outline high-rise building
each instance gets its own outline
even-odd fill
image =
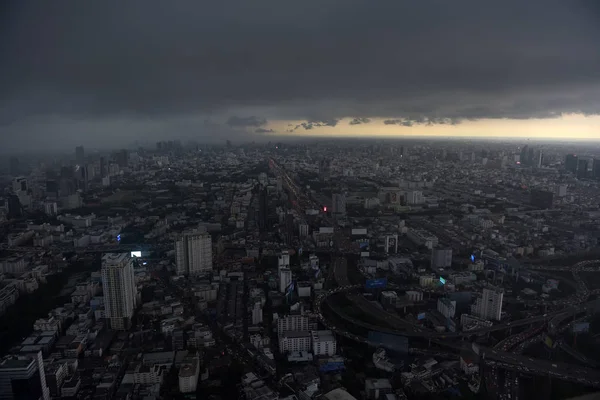
[[[106,176],[107,176],[108,167],[106,157],[102,156],[100,159],[100,177],[103,178]]]
[[[570,172],[574,174],[577,173],[578,163],[578,159],[577,155],[573,154],[568,154],[565,159],[565,169]]]
[[[283,268],[289,268],[290,264],[290,256],[288,251],[284,250],[278,256],[278,270],[282,269]]]
[[[431,268],[446,268],[451,266],[452,262],[452,248],[444,249],[439,249],[433,248],[431,256]]]
[[[179,389],[181,393],[192,393],[196,391],[199,374],[200,367],[199,362],[199,357],[196,353],[196,355],[189,355],[184,359],[179,371],[178,377],[179,385]]]
[[[75,150],[75,152],[76,164],[80,165],[84,164],[85,160],[84,146],[77,146]]]
[[[116,153],[116,161],[120,168],[124,168],[128,167],[128,163],[129,155],[128,150],[124,149],[121,150]]]
[[[281,293],[285,293],[292,282],[292,273],[290,269],[288,268],[281,268],[279,271],[279,288]]]
[[[211,236],[207,233],[196,230],[192,230],[183,233],[175,242],[176,260],[177,275],[201,275],[206,273],[212,271],[212,243]]]
[[[49,400],[50,396],[45,377],[44,364],[41,351],[24,355],[10,355],[5,357],[0,360],[0,399],[36,399]]]
[[[332,213],[334,214],[341,215],[345,215],[346,213],[346,198],[344,194],[342,194],[334,193],[332,199]]]
[[[595,159],[593,160],[592,169],[592,177],[595,179],[600,179],[600,159]]]
[[[504,293],[502,288],[494,287],[489,287],[483,288],[482,296],[478,298],[475,304],[471,308],[471,313],[477,317],[488,320],[500,320]]]
[[[111,329],[118,330],[125,330],[129,328],[136,304],[136,292],[133,266],[131,258],[128,253],[108,253],[103,256],[101,272],[104,296],[105,316],[109,322]]]
[[[285,225],[286,229],[285,236],[285,241],[287,244],[291,244],[293,240],[295,230],[294,229],[294,218],[293,214],[289,213],[287,213],[285,219]]]
[[[534,154],[533,162],[532,166],[536,168],[540,168],[542,167],[543,155],[543,151],[541,150],[536,150]]]
[[[577,178],[579,179],[583,179],[587,178],[588,174],[588,164],[589,164],[588,160],[584,159],[579,159],[577,165]]]

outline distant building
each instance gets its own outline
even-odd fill
[[[455,316],[456,308],[456,301],[453,301],[447,298],[439,298],[437,304],[437,311],[441,313],[444,317],[448,318],[452,318]]]
[[[212,240],[209,234],[195,230],[185,232],[175,241],[176,263],[177,275],[201,275],[206,273],[212,271]]]
[[[446,268],[451,266],[452,262],[452,248],[445,249],[441,249],[433,248],[431,255],[431,268]]]
[[[344,194],[340,194],[334,193],[332,199],[332,213],[335,215],[339,215],[341,216],[346,214],[346,198]]]
[[[111,329],[118,330],[125,330],[129,328],[131,319],[136,305],[136,291],[133,266],[131,258],[128,253],[108,253],[103,256],[102,261],[102,267],[101,271],[104,297],[105,316],[109,322]]]
[[[573,154],[568,154],[565,159],[565,169],[575,174],[577,173],[578,163],[578,159],[577,155]]]
[[[579,179],[583,179],[587,178],[588,174],[588,164],[589,164],[588,160],[583,159],[579,159],[577,165],[578,163],[577,170],[577,178]]]

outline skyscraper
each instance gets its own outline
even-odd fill
[[[583,179],[587,178],[588,172],[588,160],[584,159],[579,159],[577,165],[577,178],[579,179]]]
[[[81,165],[83,165],[85,161],[85,157],[84,148],[83,146],[77,146],[75,150],[75,152],[76,164]]]
[[[577,173],[578,163],[578,159],[577,155],[573,154],[568,154],[565,159],[565,169],[570,172],[574,174]]]
[[[36,353],[21,355],[10,355],[5,357],[0,360],[0,399],[36,399],[49,400],[50,396],[45,377],[44,364],[41,351]]]
[[[501,320],[501,315],[503,300],[504,289],[490,286],[483,289],[482,295],[471,308],[472,315],[488,320]]]
[[[342,194],[334,193],[332,197],[332,212],[334,215],[338,215],[342,216],[346,214],[346,198],[344,194]]]
[[[195,230],[185,232],[175,241],[176,261],[177,275],[201,275],[206,273],[212,271],[212,242],[209,234]]]
[[[118,330],[125,330],[129,328],[136,304],[136,291],[132,261],[130,255],[126,253],[108,253],[103,256],[101,273],[102,277],[105,309],[105,316],[109,322],[111,329]]]
[[[593,160],[592,173],[592,177],[595,179],[600,179],[600,159],[595,159]]]

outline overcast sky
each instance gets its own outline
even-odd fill
[[[411,135],[464,135],[581,137],[600,138],[600,13],[600,2],[593,0],[420,0],[370,1],[344,0],[262,1],[232,0],[216,2],[203,1],[127,0],[86,1],[4,0],[0,19],[0,149],[118,145],[134,141],[176,138],[209,141],[284,135],[392,136]]]

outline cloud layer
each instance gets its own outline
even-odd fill
[[[349,0],[309,0],[295,3],[272,0],[253,2],[239,0],[203,3],[195,1],[164,2],[160,0],[83,2],[12,0],[0,20],[0,129],[9,133],[37,118],[57,118],[97,121],[164,119],[201,117],[221,121],[233,132],[248,129],[260,133],[270,119],[307,121],[289,130],[309,130],[319,126],[335,126],[341,118],[351,118],[350,125],[366,124],[370,118],[387,118],[386,123],[400,125],[454,123],[465,119],[553,117],[567,112],[600,113],[600,23],[600,3],[592,0],[540,0],[489,2],[478,0],[449,1],[445,0],[380,2]]]

